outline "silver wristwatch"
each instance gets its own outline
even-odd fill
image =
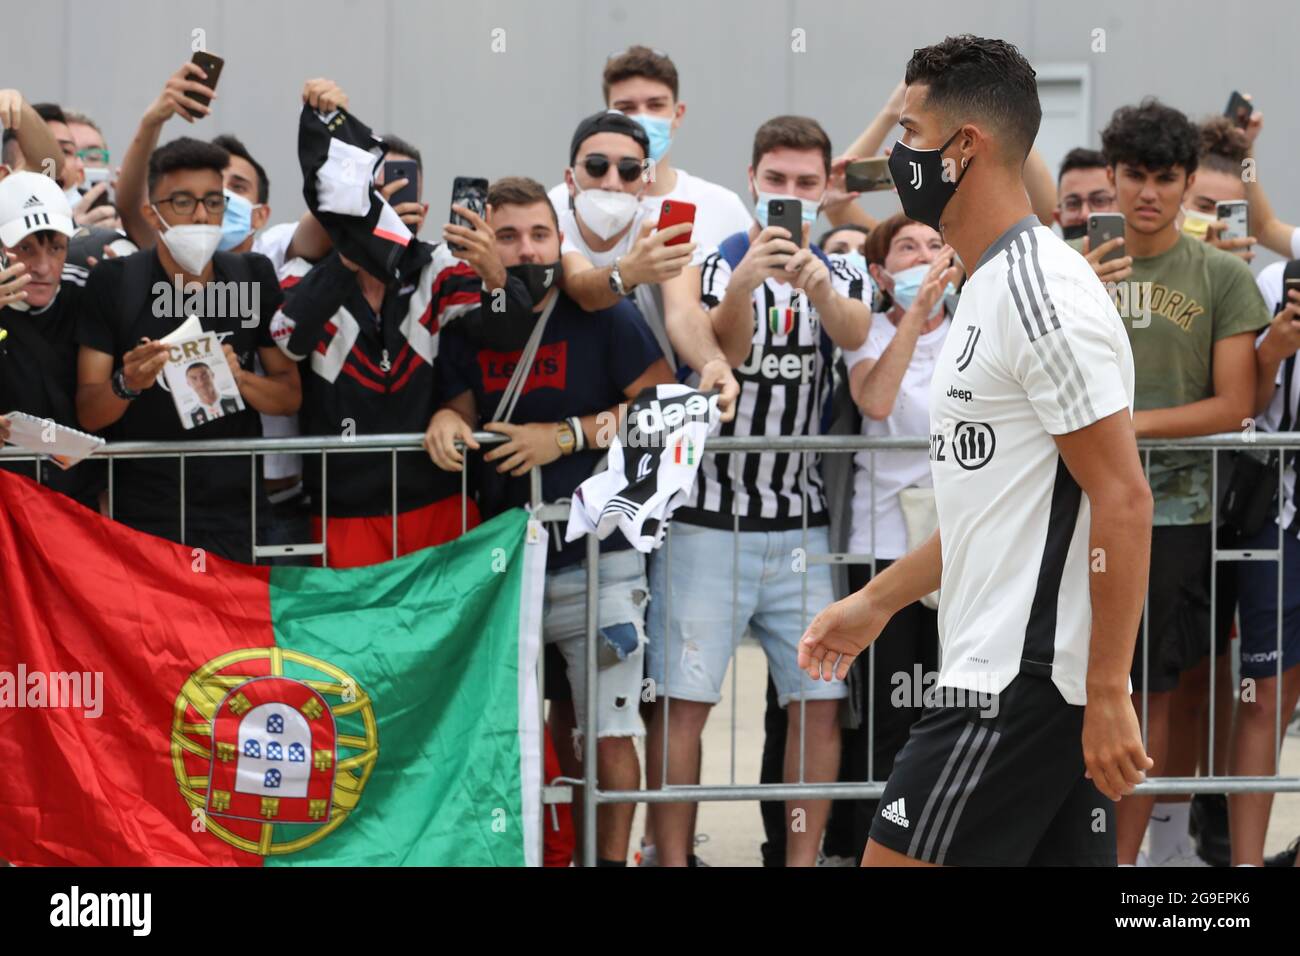
[[[620,296],[628,295],[628,291],[625,287],[621,275],[617,259],[612,266],[609,278],[609,286],[614,293]]]

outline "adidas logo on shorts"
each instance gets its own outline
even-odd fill
[[[904,798],[900,798],[882,809],[881,814],[883,818],[901,827],[906,828],[910,828],[910,823],[906,815]]]

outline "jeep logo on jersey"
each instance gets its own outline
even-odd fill
[[[635,447],[644,447],[650,443],[646,436],[666,431],[671,432],[692,421],[708,421],[711,409],[718,410],[720,393],[705,394],[694,392],[683,397],[662,400],[657,398],[652,399],[647,403],[643,403],[640,398],[634,403],[628,415],[628,421],[634,426],[635,434],[630,433],[625,444]]]
[[[985,423],[959,422],[953,430],[951,451],[960,466],[968,470],[974,470],[983,467],[992,457],[995,445],[995,436],[991,427]]]
[[[737,380],[746,380],[773,385],[804,385],[812,382],[815,375],[816,347],[791,344],[778,346],[755,343],[748,358],[734,370]]]

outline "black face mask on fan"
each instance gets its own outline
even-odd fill
[[[524,347],[539,316],[533,310],[560,281],[562,274],[562,265],[560,261],[550,263],[520,263],[506,268],[509,289],[484,293],[482,307],[466,314],[462,320],[464,329],[471,342],[477,346],[502,351],[514,351]],[[518,291],[522,286],[523,296],[511,293],[511,289]]]

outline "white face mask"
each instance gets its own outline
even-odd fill
[[[629,193],[599,189],[582,190],[578,187],[574,200],[575,211],[582,222],[602,239],[607,240],[616,235],[630,224],[635,216],[640,204],[638,197]]]
[[[217,249],[222,237],[222,225],[202,224],[183,224],[168,227],[159,235],[172,256],[185,272],[190,275],[199,275],[209,262]]]

